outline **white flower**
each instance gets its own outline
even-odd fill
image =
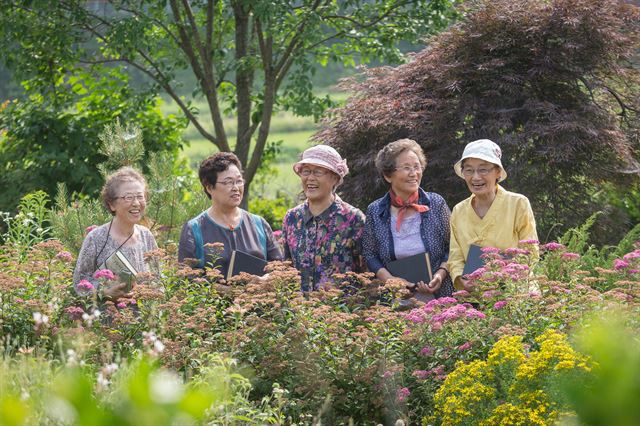
[[[173,372],[163,370],[153,374],[150,378],[150,396],[156,403],[167,404],[178,402],[184,393],[183,385],[179,377]]]

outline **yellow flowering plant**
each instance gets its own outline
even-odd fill
[[[570,410],[562,395],[554,391],[557,382],[583,375],[588,375],[594,367],[593,362],[587,357],[577,352],[570,346],[566,336],[551,328],[535,339],[538,346],[537,350],[527,351],[521,336],[506,336],[497,341],[489,352],[485,360],[476,360],[469,363],[459,363],[454,371],[448,375],[443,384],[435,394],[433,414],[423,420],[425,424],[446,425],[545,425],[554,424],[562,412]]]

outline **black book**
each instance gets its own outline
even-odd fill
[[[404,279],[409,282],[414,284],[421,281],[428,283],[432,280],[432,272],[429,253],[425,252],[401,259],[388,263],[386,268],[393,276]]]
[[[267,263],[264,259],[256,257],[250,254],[237,250],[232,251],[226,278],[227,280],[233,276],[237,275],[242,272],[260,276],[264,275],[264,268]]]
[[[483,254],[482,247],[472,244],[469,248],[465,265],[463,271],[463,276],[470,274],[477,270],[485,265],[485,261],[481,257]]]

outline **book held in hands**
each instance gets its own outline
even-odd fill
[[[474,272],[485,265],[485,260],[481,257],[483,254],[481,246],[471,244],[473,245],[470,245],[462,275],[463,277]]]
[[[388,263],[386,268],[393,276],[404,279],[412,284],[416,284],[421,281],[427,284],[431,281],[433,277],[429,254],[428,252],[424,252]],[[428,294],[416,292],[414,296],[416,299],[424,302],[434,298],[433,294]]]
[[[263,259],[239,250],[233,250],[232,252],[226,277],[227,280],[236,275],[242,272],[260,276],[264,275],[264,268],[268,262]]]
[[[137,274],[136,270],[126,257],[120,250],[117,250],[109,256],[105,261],[103,265],[105,269],[111,270],[119,279],[119,281],[127,284],[125,291],[129,292],[132,287],[134,279]]]

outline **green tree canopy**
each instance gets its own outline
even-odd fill
[[[591,199],[604,181],[619,185],[638,181],[639,105],[640,70],[636,62],[640,35],[638,8],[618,1],[562,0],[488,0],[470,3],[466,14],[457,25],[433,38],[428,48],[417,54],[410,63],[394,68],[385,68],[369,71],[361,81],[352,80],[345,87],[357,94],[344,107],[339,109],[316,138],[332,144],[348,159],[352,172],[342,188],[346,199],[363,207],[387,189],[373,167],[375,153],[387,143],[402,137],[412,137],[422,145],[429,159],[423,182],[424,187],[442,194],[451,206],[469,195],[464,182],[454,174],[452,166],[462,153],[465,144],[476,139],[491,138],[503,148],[503,162],[509,174],[505,187],[526,194],[531,199],[539,225],[539,236],[547,238],[552,227],[555,232],[580,223],[595,211],[610,208]],[[613,241],[620,235],[608,235]]]
[[[318,64],[337,62],[350,66],[375,60],[399,62],[403,59],[397,45],[401,41],[416,42],[431,31],[442,29],[453,15],[452,0],[198,0],[115,0],[96,2],[81,0],[0,0],[3,18],[0,22],[9,64],[23,73],[34,77],[33,82],[46,92],[50,82],[66,78],[77,64],[117,63],[131,67],[148,77],[155,90],[165,90],[203,137],[222,151],[234,151],[246,167],[246,179],[250,183],[258,168],[267,142],[272,116],[277,110],[288,109],[297,114],[319,116],[331,103],[330,99],[313,96],[311,78]],[[235,144],[230,141],[222,117],[232,113],[237,116]],[[195,76],[196,87],[181,87],[179,76],[186,69]],[[191,101],[205,100],[206,110],[198,110]]]

